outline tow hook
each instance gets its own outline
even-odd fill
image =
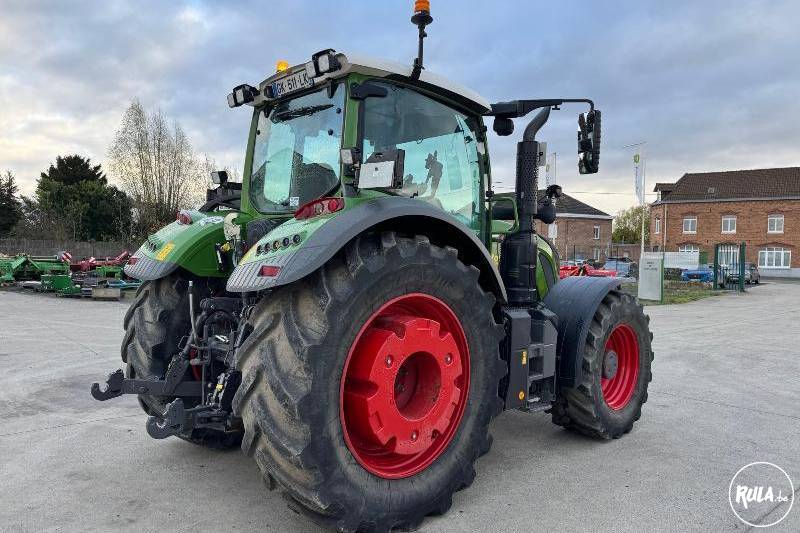
[[[186,413],[182,399],[179,398],[168,404],[162,419],[155,416],[149,416],[146,425],[147,432],[153,439],[161,439],[180,434],[184,429],[184,425],[186,418]]]

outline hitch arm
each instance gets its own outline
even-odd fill
[[[198,397],[202,396],[202,384],[198,382],[187,382],[171,383],[169,379],[165,380],[125,379],[122,369],[118,369],[110,374],[106,380],[105,389],[101,389],[100,383],[94,382],[91,387],[91,394],[96,400],[103,401],[126,394],[147,394],[155,396],[169,396]]]

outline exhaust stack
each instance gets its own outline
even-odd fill
[[[519,211],[519,230],[505,238],[501,246],[500,272],[506,286],[510,307],[532,307],[537,302],[536,283],[536,271],[537,249],[534,228],[534,218],[537,212],[538,169],[539,163],[539,142],[534,138],[549,117],[551,107],[544,107],[534,116],[525,129],[522,140],[517,146],[516,185],[516,200]]]

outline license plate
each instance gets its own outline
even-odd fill
[[[273,98],[278,98],[289,93],[308,88],[313,87],[313,79],[309,78],[305,70],[304,70],[277,80],[272,83],[272,94]]]

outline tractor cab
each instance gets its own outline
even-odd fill
[[[307,204],[326,197],[350,197],[387,195],[418,199],[445,211],[478,233],[484,225],[482,219],[485,209],[481,200],[490,188],[488,163],[483,116],[491,110],[491,104],[476,93],[426,71],[413,78],[413,67],[387,61],[346,55],[331,50],[315,53],[310,62],[290,67],[281,60],[276,73],[255,87],[244,85],[236,87],[228,97],[229,106],[236,107],[246,104],[254,108],[248,153],[246,159],[243,210],[251,210],[255,216],[291,215]]]

